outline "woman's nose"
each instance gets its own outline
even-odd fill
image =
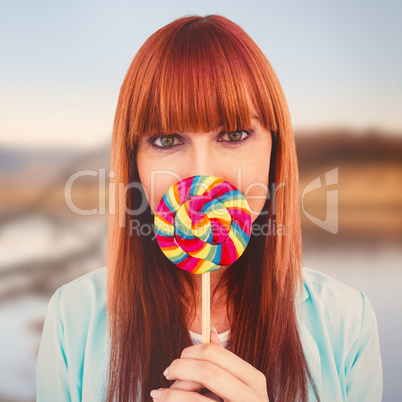
[[[221,177],[222,172],[222,168],[221,164],[222,160],[218,155],[214,153],[210,146],[203,146],[193,150],[189,155],[189,159],[187,163],[186,177],[190,177],[198,175],[204,175],[208,176]]]

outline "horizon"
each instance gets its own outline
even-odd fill
[[[385,139],[400,139],[402,142],[402,130],[385,130],[377,127],[369,126],[365,128],[356,128],[344,126],[336,127],[329,127],[303,128],[294,128],[293,131],[295,140],[299,137],[314,137],[321,138],[326,136],[329,137],[342,134],[359,139],[376,137]],[[59,144],[46,143],[22,144],[9,142],[0,137],[0,151],[6,151],[22,153],[41,152],[58,152],[62,150],[66,152],[87,152],[99,150],[99,149],[111,147],[112,134],[110,132],[110,136],[102,139],[102,141],[90,144],[82,143],[57,143]]]

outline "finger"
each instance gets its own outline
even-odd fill
[[[206,389],[205,389],[200,393],[206,397],[215,401],[221,402],[224,400],[212,392]]]
[[[213,343],[203,343],[201,344],[193,345],[184,349],[181,354],[181,359],[191,359],[208,361],[213,363],[232,375],[245,384],[252,387],[252,388],[259,387],[265,384],[266,386],[266,379],[264,375],[250,364],[228,350]]]
[[[153,399],[153,401],[162,402],[168,402],[172,401],[177,402],[199,401],[200,402],[211,402],[211,399],[207,397],[196,392],[187,391],[169,388],[154,390],[151,391],[151,396]]]
[[[194,381],[177,380],[169,387],[175,389],[179,389],[187,391],[199,391],[205,388],[201,383]]]
[[[222,399],[204,387],[201,383],[197,382],[191,381],[176,380],[171,386],[170,388],[178,389],[188,391],[193,391],[198,392],[207,397],[213,400],[218,401],[222,401]]]
[[[210,342],[218,345],[222,347],[224,347],[223,346],[222,342],[221,342],[216,330],[213,326],[211,329],[210,336]]]
[[[169,367],[166,377],[169,380],[173,380],[177,379],[187,381],[194,381],[199,382],[206,388],[222,398],[226,400],[235,401],[249,400],[254,390],[235,377],[227,371],[209,361],[205,361],[192,359],[175,359]],[[227,387],[229,383],[231,387]]]
[[[171,388],[184,390],[189,391],[200,391],[206,388],[199,382],[193,381],[176,380],[170,387]],[[210,335],[210,339],[211,343],[213,343],[223,347],[223,345],[219,337],[215,328],[211,327]],[[213,395],[212,393],[209,394]]]

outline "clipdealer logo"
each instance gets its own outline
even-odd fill
[[[324,220],[315,217],[307,212],[304,207],[304,197],[311,192],[322,188],[320,175],[306,185],[302,193],[302,210],[306,217],[312,222],[323,229],[333,234],[338,233],[338,208],[339,204],[338,195],[338,189],[331,189],[326,191],[326,216]],[[338,167],[325,173],[325,187],[338,184]]]
[[[102,168],[98,172],[93,170],[85,170],[74,173],[67,181],[64,189],[65,201],[70,210],[80,215],[106,214],[106,169]],[[319,219],[306,211],[304,205],[304,197],[308,194],[322,187],[320,175],[310,182],[309,182],[302,192],[302,211],[307,218],[316,225],[333,234],[338,233],[338,189],[330,189],[326,191],[326,216],[324,220]],[[76,179],[86,175],[99,177],[99,209],[84,210],[79,208],[73,203],[72,196],[72,186]],[[117,190],[115,184],[109,183],[109,199],[116,195],[116,189],[120,199],[125,192],[132,188],[143,189],[140,183],[131,183],[125,187],[123,183],[119,183]],[[119,204],[123,211],[118,211],[122,217],[122,226],[125,226],[124,217],[125,213],[138,214],[144,212],[148,204],[147,197],[144,197],[138,210],[134,212]],[[338,167],[325,173],[325,187],[338,184]],[[286,183],[280,183],[278,186],[273,185],[271,191],[266,188],[267,194],[272,197],[273,213],[275,215],[276,207],[276,194],[279,188],[284,187]],[[151,200],[153,199],[154,188],[154,175],[162,173],[166,174],[169,171],[158,171],[153,173],[152,177]],[[109,203],[109,213],[116,213],[113,203]],[[115,178],[115,172],[110,171],[107,176],[112,179]],[[238,172],[238,179],[239,183],[237,189],[241,187],[241,172]],[[250,187],[263,185],[260,183],[255,183],[248,186]],[[257,198],[260,196],[248,196],[251,198]],[[248,195],[249,188],[245,191]],[[177,176],[176,180],[181,180]]]

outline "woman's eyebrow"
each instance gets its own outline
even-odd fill
[[[157,137],[161,137],[169,135],[174,135],[178,133],[163,134],[165,133],[154,133],[156,134],[151,134],[144,136],[143,135],[144,140],[149,139],[147,138]],[[252,115],[252,119],[255,120],[259,121],[259,119],[257,115]],[[223,125],[222,124],[220,121],[219,126]]]

